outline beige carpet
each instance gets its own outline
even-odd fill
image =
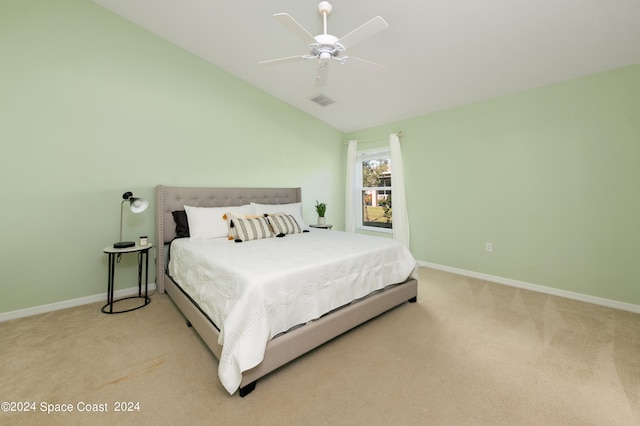
[[[91,424],[208,425],[247,424],[274,425],[478,425],[640,425],[640,315],[615,310],[421,268],[418,303],[401,306],[312,352],[259,381],[255,391],[245,398],[227,395],[217,379],[217,361],[186,324],[166,295],[154,295],[151,305],[130,313],[111,316],[100,313],[100,304],[91,305],[0,323],[0,401],[35,402],[36,412],[0,412],[0,424],[50,425]],[[72,413],[43,413],[48,404],[72,404]],[[77,412],[85,404],[106,404],[107,413]],[[113,412],[120,401],[138,403],[139,411]]]

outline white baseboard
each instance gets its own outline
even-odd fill
[[[609,299],[572,292],[555,288],[511,279],[447,266],[422,261],[418,261],[418,265],[434,269],[497,283],[561,297],[585,302],[631,312],[636,313],[640,313],[640,305],[636,305]]]
[[[106,302],[107,298],[107,292],[99,294],[50,304],[38,306],[2,313],[0,313],[0,322],[31,316],[54,311],[97,302]],[[114,291],[114,299],[136,295],[138,292],[138,286]],[[148,292],[153,292],[156,288],[155,283],[148,283]]]

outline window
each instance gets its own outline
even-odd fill
[[[378,151],[358,152],[356,159],[356,165],[357,183],[360,196],[358,200],[358,218],[357,226],[362,229],[390,232],[392,228],[392,189],[391,182],[392,178],[390,150],[379,150]]]

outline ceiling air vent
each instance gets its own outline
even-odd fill
[[[323,107],[327,106],[335,102],[335,101],[327,97],[321,93],[318,94],[313,96],[310,100],[319,105]]]

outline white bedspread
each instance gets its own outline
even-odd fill
[[[191,241],[187,238],[175,240],[170,249],[169,273],[221,329],[219,341],[223,348],[219,364],[219,376],[224,387],[232,394],[238,389],[243,372],[254,367],[262,361],[267,342],[275,335],[292,327],[318,318],[329,311],[391,284],[403,282],[415,272],[416,262],[410,252],[396,240],[328,230],[311,230],[311,232],[239,243],[223,239],[203,241]]]

